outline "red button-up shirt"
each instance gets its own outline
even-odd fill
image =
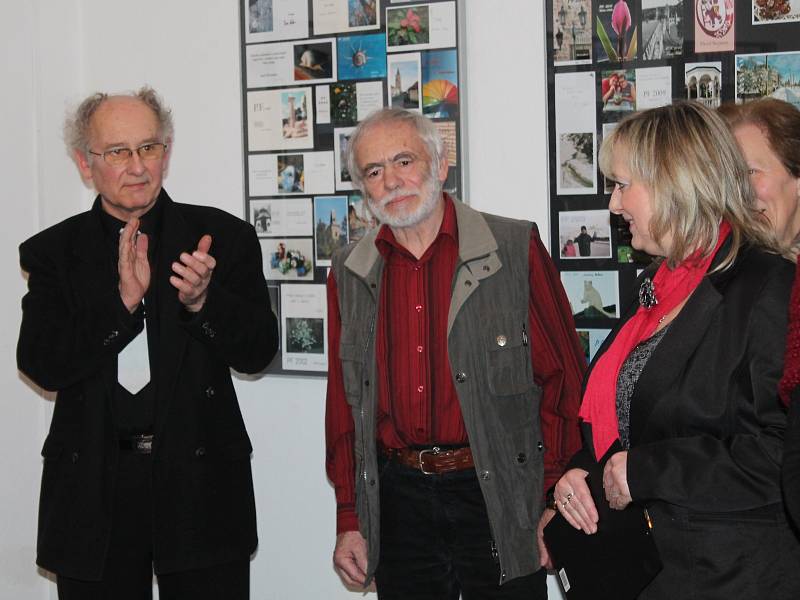
[[[458,256],[458,231],[453,201],[446,197],[445,212],[438,236],[419,260],[398,243],[389,227],[382,226],[375,243],[385,262],[377,320],[376,356],[379,379],[377,425],[378,443],[385,447],[461,444],[469,443],[451,373],[447,349],[447,324],[452,281]],[[545,489],[555,483],[568,459],[581,447],[577,421],[581,381],[586,364],[575,332],[569,304],[557,273],[536,232],[532,230],[529,251],[531,297],[529,305],[532,357],[535,381],[544,388],[541,416],[544,445]],[[339,353],[341,327],[336,281],[332,270],[328,280],[329,370],[326,419],[326,465],[328,476],[334,485],[337,504],[337,533],[359,529],[355,508],[354,421],[345,397]]]

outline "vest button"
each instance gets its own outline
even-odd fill
[[[498,346],[502,347],[506,346],[507,342],[507,338],[505,335],[501,334],[496,337],[496,342]]]
[[[376,482],[377,481],[373,478],[374,479],[370,479],[369,484],[371,486],[375,486]]]
[[[519,453],[516,459],[518,463],[522,464],[526,462],[527,458],[526,454],[524,453]]]
[[[490,270],[490,266],[488,265],[483,265],[482,269],[484,270],[482,271],[489,272]]]
[[[463,383],[466,381],[467,377],[465,373],[463,372],[458,372],[456,375],[456,381],[459,383]]]
[[[465,281],[465,287],[471,287],[472,285],[472,281],[470,280]]]
[[[480,478],[483,480],[489,480],[490,478],[490,472],[487,470],[482,470],[480,473]]]
[[[369,380],[365,380],[364,382],[364,386],[367,387],[371,384],[370,383]]]
[[[539,451],[543,451],[544,447],[542,442],[540,440],[537,444],[537,448]]]

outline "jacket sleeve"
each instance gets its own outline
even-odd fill
[[[345,395],[339,349],[341,326],[337,287],[332,270],[327,281],[328,315],[329,368],[327,390],[325,423],[326,433],[326,470],[329,478],[334,486],[337,508],[337,534],[358,529],[359,525],[355,508],[354,420]]]
[[[203,308],[195,315],[186,311],[182,313],[184,326],[191,336],[205,344],[225,364],[241,373],[256,373],[265,369],[276,353],[278,346],[278,334],[277,319],[271,308],[267,285],[263,273],[261,249],[254,228],[248,224],[241,221],[241,229],[234,237],[229,257],[216,257],[218,266],[212,276]],[[214,255],[213,240],[210,255]],[[222,269],[220,263],[224,260],[226,266]]]
[[[782,481],[784,492],[784,497],[787,509],[796,527],[800,527],[800,388],[796,388],[793,395],[789,410],[788,426],[786,435],[782,468]]]
[[[689,360],[707,361],[708,380],[683,386],[685,393],[697,394],[697,422],[684,427],[681,435],[635,446],[628,453],[628,482],[633,500],[657,499],[699,511],[730,511],[743,510],[780,502],[781,496],[779,482],[786,414],[777,394],[777,384],[783,368],[783,347],[791,280],[784,277],[770,276],[757,295],[757,300],[749,314],[749,320],[739,326],[746,328],[745,341],[738,364],[715,364],[715,356],[695,353]],[[716,405],[725,406],[725,414],[714,417],[704,413],[700,403],[711,393],[723,393],[726,388],[731,399],[724,398]],[[705,419],[711,425],[704,425],[700,419]]]
[[[543,393],[540,414],[545,451],[544,458],[544,490],[554,485],[563,472],[567,461],[581,446],[578,416],[581,397],[581,383],[586,364],[575,330],[574,323],[567,298],[556,269],[542,244],[535,227],[531,233],[529,253],[530,286],[529,317],[531,333],[531,352],[535,381],[543,388]]]
[[[107,290],[99,283],[95,294],[83,289],[80,294],[72,290],[68,278],[68,267],[56,258],[59,254],[47,248],[43,242],[51,240],[38,240],[38,243],[27,242],[20,245],[20,261],[22,269],[28,274],[28,291],[22,299],[22,319],[17,349],[18,368],[38,385],[47,390],[56,391],[69,387],[97,373],[108,361],[113,359],[143,328],[144,315],[141,308],[131,315],[122,303],[117,286],[110,283]]]

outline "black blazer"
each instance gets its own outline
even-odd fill
[[[789,298],[794,275],[793,265],[781,257],[745,246],[730,269],[705,276],[650,357],[636,385],[631,401],[630,448],[627,463],[627,480],[634,501],[662,501],[694,511],[740,511],[781,503],[780,468],[787,414],[777,395],[777,384],[782,372]],[[604,354],[620,327],[635,314],[639,302],[630,304],[618,325],[599,350],[593,365]],[[577,466],[592,457],[591,428],[584,426],[585,446],[570,466]],[[718,255],[724,255],[731,240],[726,241]],[[654,273],[652,265],[639,279]]]
[[[150,284],[158,287],[159,333],[158,365],[154,372],[156,407],[153,465],[154,560],[156,573],[194,569],[248,557],[257,546],[254,499],[250,463],[251,447],[231,380],[230,367],[249,374],[263,370],[277,351],[277,328],[263,274],[260,247],[252,226],[218,209],[173,203],[162,189],[158,202],[164,202],[159,243],[159,261]],[[142,316],[130,316],[119,298],[117,274],[109,260],[98,200],[90,211],[74,216],[30,238],[20,246],[21,266],[29,275],[17,352],[18,368],[44,389],[57,391],[53,419],[42,452],[44,463],[40,501],[37,564],[57,574],[85,580],[100,580],[112,518],[110,505],[119,450],[112,414],[118,352],[143,328]],[[205,305],[195,316],[185,311],[169,281],[170,265],[183,251],[193,252],[202,234],[212,234],[211,253],[217,261]]]
[[[789,411],[789,423],[787,428],[782,469],[782,480],[784,492],[784,501],[796,531],[800,534],[800,387],[796,387],[792,393]]]

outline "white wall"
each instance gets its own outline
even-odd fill
[[[34,568],[36,509],[40,468],[39,449],[46,433],[52,405],[15,370],[14,353],[24,282],[17,264],[16,245],[33,233],[89,206],[93,194],[84,188],[64,152],[59,132],[65,108],[93,90],[131,89],[147,82],[160,91],[175,111],[177,135],[167,188],[178,201],[215,205],[240,216],[243,212],[243,190],[238,19],[235,0],[192,3],[164,0],[28,0],[24,2],[0,1],[0,36],[5,62],[1,73],[5,92],[0,99],[3,137],[0,154],[6,192],[0,240],[4,294],[0,297],[0,387],[4,392],[0,425],[0,480],[4,484],[0,555],[0,597],[24,600],[55,598],[54,585]],[[255,448],[253,460],[259,516],[260,547],[251,569],[253,599],[350,599],[359,597],[343,588],[332,570],[330,556],[334,538],[334,498],[324,472],[324,379],[269,377],[256,381],[237,381],[236,386]],[[548,233],[544,47],[541,3],[528,0],[467,0],[468,129],[471,203],[479,209],[538,220],[543,236]]]

